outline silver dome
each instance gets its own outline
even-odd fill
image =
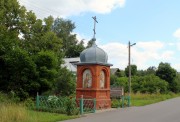
[[[94,44],[93,45],[93,46],[84,50],[82,53],[81,51],[80,58],[81,63],[96,63],[94,64],[98,63],[96,64],[100,63],[103,64],[107,64],[108,56],[106,52],[100,48],[96,46],[98,45]]]

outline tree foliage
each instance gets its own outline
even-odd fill
[[[146,71],[147,73],[145,74],[154,74],[155,76],[157,68],[154,66],[150,66]]]
[[[25,7],[21,6],[16,0],[1,0],[0,3],[0,91],[9,92],[11,91],[21,98],[22,100],[30,96],[35,96],[37,92],[42,93],[46,91],[51,90],[55,87],[55,84],[60,84],[63,86],[59,86],[58,92],[65,95],[69,95],[73,91],[75,91],[75,81],[71,78],[72,73],[68,71],[61,68],[62,60],[63,57],[72,57],[79,56],[80,52],[84,49],[83,42],[78,42],[75,34],[71,34],[76,25],[69,20],[65,20],[60,18],[54,19],[51,15],[43,20],[37,19],[35,14],[31,11],[27,11]],[[68,91],[67,89],[72,89]]]
[[[69,58],[72,57],[79,57],[80,53],[81,52],[85,49],[83,40],[80,41],[82,42],[78,42],[77,37],[76,39],[76,34],[73,34],[72,32],[75,27],[75,24],[73,23],[69,20],[65,20],[61,18],[56,18],[53,25],[52,24],[52,29],[54,33],[56,33],[57,36],[62,39],[62,49],[65,54],[65,57]]]
[[[88,41],[86,48],[88,48],[92,46],[95,42],[96,41],[93,37],[92,39]]]
[[[175,72],[177,71],[171,67],[170,64],[161,62],[159,65],[159,66],[156,70],[156,67],[152,66],[150,67],[146,70],[139,70],[132,76],[131,81],[131,87],[133,92],[150,93],[159,93],[176,92],[174,93],[180,92],[180,77],[179,73]],[[123,86],[125,88],[125,92],[128,92],[128,66],[125,71],[125,72],[127,76],[125,77],[119,76],[121,77],[115,76],[111,76],[111,85],[119,86]]]
[[[136,93],[136,92],[147,93],[166,93],[168,90],[168,83],[165,81],[154,75],[147,75],[143,76],[133,76],[131,82],[132,86],[131,84],[132,91]],[[125,92],[128,92],[128,77],[120,77],[115,79],[117,80],[113,82],[115,86],[120,86],[124,87]]]
[[[157,72],[156,70],[156,75],[162,79],[168,82],[169,84],[169,90],[173,91],[174,93],[174,89],[175,85],[174,82],[176,75],[176,70],[171,67],[169,63],[163,63],[161,62],[158,67]]]
[[[135,65],[131,65],[131,75],[134,76],[136,75],[137,71],[137,66]],[[128,78],[129,75],[129,67],[128,65],[125,69],[125,73]]]
[[[4,63],[1,68],[0,70],[1,74],[0,83],[0,89],[7,92],[10,91],[15,91],[16,94],[22,98],[25,98],[29,96],[30,95],[28,94],[33,92],[33,90],[37,89],[37,84],[35,83],[36,77],[36,70],[35,63],[32,61],[31,57],[28,56],[27,52],[24,51],[20,49],[14,49],[14,50],[8,53],[4,56]]]
[[[132,82],[132,89],[134,92],[149,93],[166,93],[168,90],[168,84],[167,82],[152,74],[153,75],[149,75],[138,77],[137,76],[133,77]]]
[[[63,96],[64,94],[65,96],[68,95],[75,93],[76,81],[76,76],[70,72],[65,68],[61,68],[57,78],[57,81],[55,85],[55,92]]]
[[[176,76],[172,85],[174,86],[173,89],[174,92],[176,93],[180,92],[180,74],[178,73],[177,72],[177,76]]]

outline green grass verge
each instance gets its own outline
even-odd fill
[[[8,104],[0,103],[0,122],[54,122],[70,119],[76,118],[79,116],[75,115],[77,116],[68,116],[63,114],[51,113],[45,112],[41,112],[29,110],[23,106],[22,105],[12,104]]]
[[[64,114],[51,113],[45,112],[30,111],[28,111],[29,116],[31,116],[31,118],[29,118],[28,122],[55,122],[64,120],[73,119],[79,117],[77,115],[75,116],[68,116]]]
[[[139,93],[135,94],[132,94],[131,97],[131,106],[142,106],[155,103],[169,99],[173,98],[178,97],[180,96],[180,94],[168,93],[170,94],[144,94]]]

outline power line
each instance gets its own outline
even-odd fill
[[[43,8],[38,6],[39,5],[37,5],[33,3],[27,2],[29,1],[19,0],[20,2],[24,4],[24,6],[27,6],[34,10],[35,10],[40,13],[43,12],[44,14],[44,15],[48,13],[51,13],[62,14],[58,12],[59,11],[54,10],[44,7]]]

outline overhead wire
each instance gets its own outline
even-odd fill
[[[47,15],[47,13],[53,13],[60,14],[58,11],[50,9],[46,7],[41,7],[33,3],[27,1],[21,0],[19,0],[23,5],[28,7],[29,8],[33,10],[31,11],[36,10],[36,12],[38,12],[40,14],[44,13],[44,15]]]

